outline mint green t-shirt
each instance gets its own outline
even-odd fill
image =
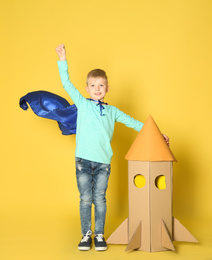
[[[140,131],[143,125],[144,124],[134,119],[117,108],[113,106],[109,105],[104,105],[103,115],[101,115],[100,110],[100,106],[95,102],[89,100],[83,97],[70,81],[69,78],[67,61],[58,61],[58,66],[61,79],[64,88],[68,93],[75,104],[78,110],[77,118],[76,141],[76,147],[75,156],[81,158],[92,161],[101,163],[110,164],[112,158],[113,152],[111,147],[111,143],[114,131],[115,122],[119,122],[124,124],[128,127],[135,129],[136,131]]]

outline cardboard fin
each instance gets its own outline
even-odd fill
[[[137,228],[130,241],[125,251],[127,251],[140,248],[141,246],[141,222],[140,222]]]
[[[109,244],[128,244],[128,219],[129,218],[125,219],[122,223],[110,236],[107,240],[106,242]]]
[[[169,250],[175,251],[175,249],[169,234],[167,229],[163,220],[162,221],[162,245],[164,248],[171,249]]]
[[[177,219],[173,217],[173,241],[178,241],[193,242],[197,242],[198,244],[198,240],[183,226]]]

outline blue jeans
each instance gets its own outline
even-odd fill
[[[80,194],[80,211],[81,227],[82,235],[86,235],[87,231],[91,230],[91,208],[93,203],[95,207],[95,230],[94,234],[104,234],[104,230],[106,210],[106,192],[108,184],[108,180],[110,173],[110,164],[104,164],[91,161],[76,157],[76,171],[77,183]]]

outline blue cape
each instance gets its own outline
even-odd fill
[[[59,127],[62,132],[63,135],[67,135],[76,134],[77,109],[75,105],[70,105],[67,100],[57,95],[50,92],[44,91],[34,91],[36,92],[31,92],[21,98],[20,99],[20,104],[19,102],[20,107],[24,110],[25,110],[29,109],[28,108],[27,102],[29,104],[32,110],[37,116],[54,120],[58,122]]]

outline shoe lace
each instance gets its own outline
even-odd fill
[[[97,236],[96,234],[96,238],[98,242],[103,242],[103,235],[102,234],[98,234]]]
[[[87,242],[92,234],[92,233],[93,232],[89,231],[85,234],[87,235],[84,235],[81,241],[83,244],[83,242]]]

